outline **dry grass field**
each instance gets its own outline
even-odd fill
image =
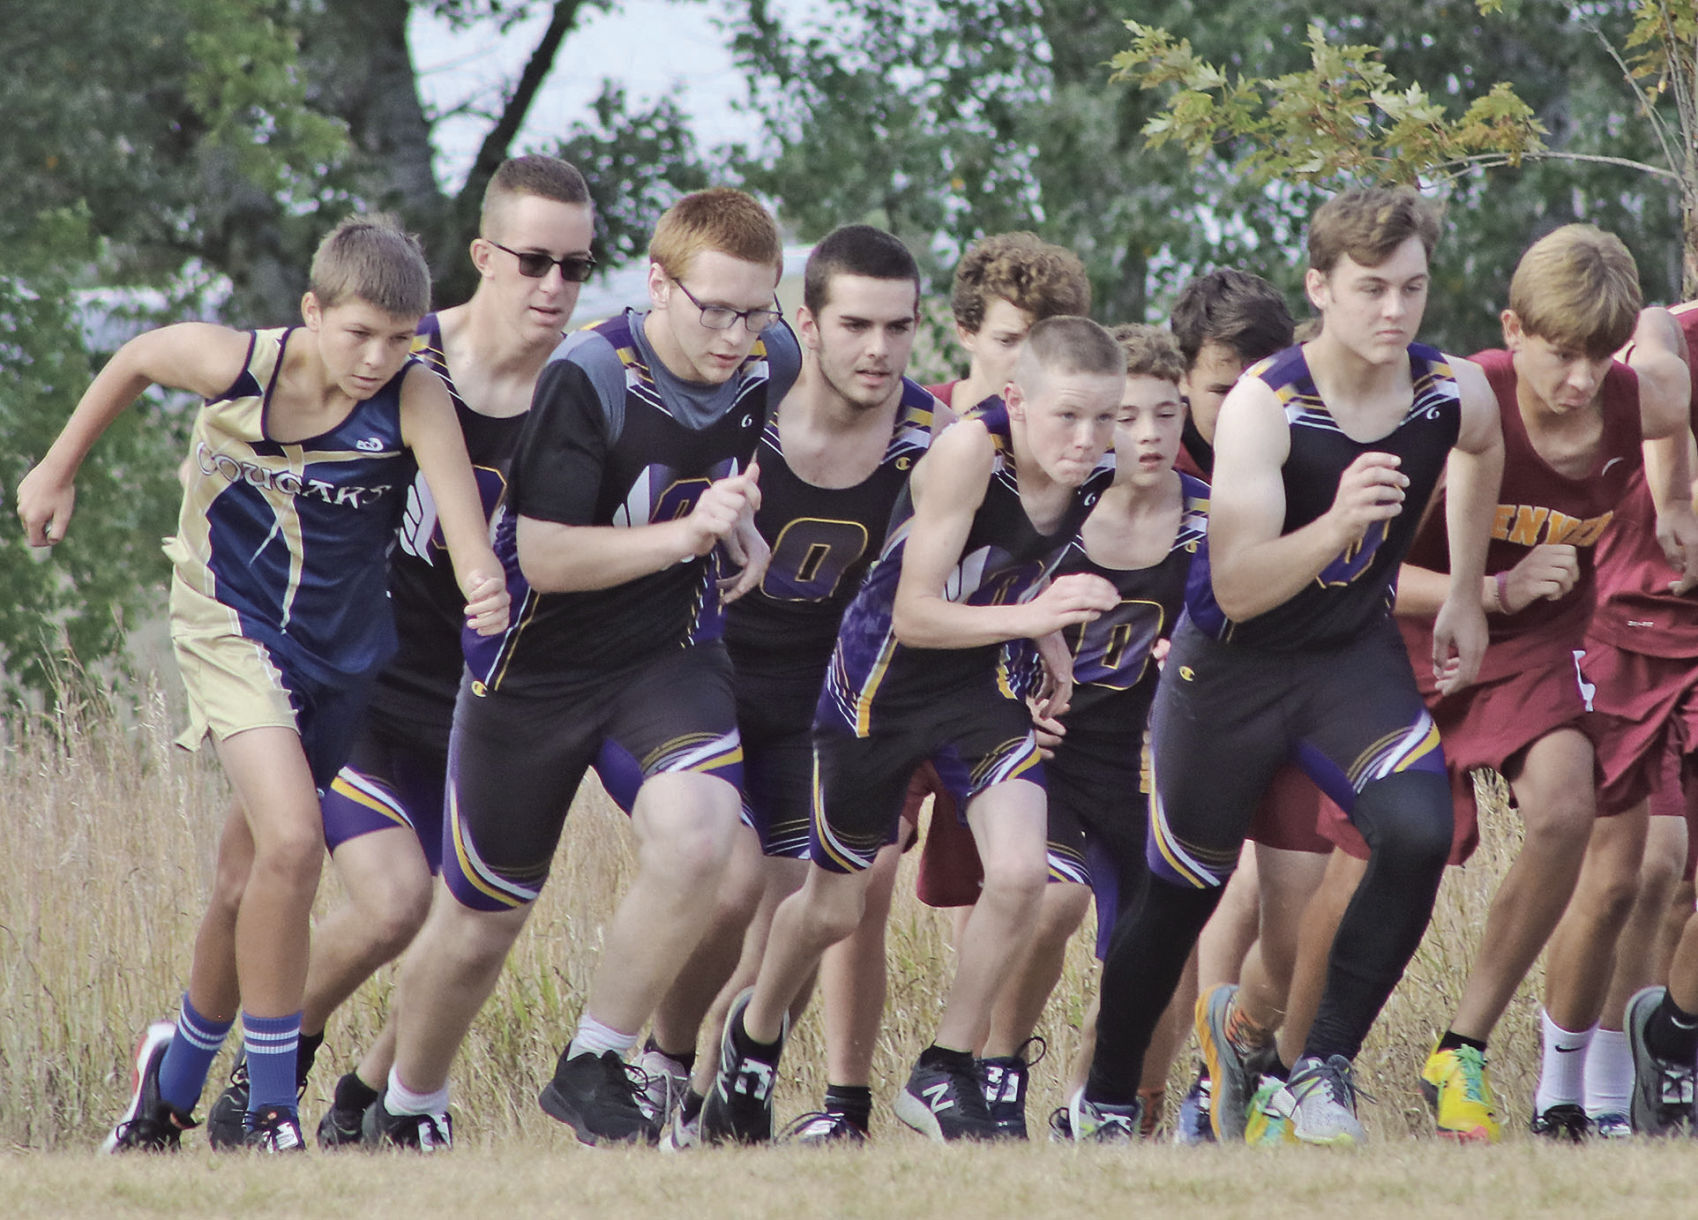
[[[0,840],[8,875],[0,894],[0,1149],[0,1215],[200,1215],[264,1206],[280,1214],[371,1212],[530,1209],[578,1215],[626,1213],[659,1206],[686,1214],[1056,1214],[1149,1202],[1174,1215],[1265,1215],[1272,1199],[1314,1216],[1471,1211],[1485,1188],[1493,1215],[1621,1214],[1649,1203],[1684,1212],[1698,1147],[1642,1144],[1577,1149],[1537,1146],[1523,1132],[1537,1064],[1537,978],[1524,987],[1494,1040],[1494,1072],[1515,1132],[1499,1149],[1462,1151],[1433,1141],[1415,1080],[1419,1064],[1454,1003],[1493,883],[1515,848],[1513,818],[1490,817],[1482,853],[1447,878],[1430,934],[1362,1055],[1360,1082],[1378,1100],[1363,1111],[1377,1146],[1359,1155],[1241,1149],[1074,1150],[1039,1142],[1024,1148],[935,1148],[894,1124],[887,1102],[935,1021],[948,968],[947,920],[913,901],[911,882],[901,888],[890,934],[891,995],[875,1073],[875,1148],[827,1155],[787,1149],[686,1155],[584,1152],[536,1108],[535,1095],[575,1017],[600,948],[601,923],[628,869],[628,829],[597,791],[579,796],[550,886],[458,1064],[454,1081],[458,1150],[432,1165],[401,1157],[316,1157],[290,1165],[213,1157],[192,1137],[182,1159],[102,1159],[89,1154],[127,1099],[132,1041],[143,1023],[175,1013],[226,795],[214,763],[174,750],[167,698],[151,690],[133,715],[90,703],[56,719],[12,725],[0,773],[8,800]],[[1082,935],[1044,1027],[1051,1057],[1035,1074],[1031,1113],[1036,1127],[1054,1104],[1095,970]],[[335,1077],[381,1022],[389,981],[381,976],[337,1016],[305,1106],[314,1122]],[[815,1105],[824,1083],[818,1021],[805,1018],[793,1041],[778,1102],[779,1120]],[[328,869],[321,902],[334,901],[338,886]]]

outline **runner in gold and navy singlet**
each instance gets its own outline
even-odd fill
[[[1218,429],[1207,555],[1194,563],[1185,619],[1176,632],[1150,719],[1154,793],[1146,857],[1152,876],[1137,907],[1117,924],[1104,971],[1098,1041],[1087,1085],[1073,1100],[1069,1118],[1075,1140],[1127,1138],[1136,1129],[1142,1057],[1196,939],[1236,864],[1258,800],[1280,765],[1292,759],[1347,808],[1374,853],[1335,942],[1319,1012],[1282,1096],[1296,1139],[1351,1144],[1365,1138],[1355,1116],[1349,1064],[1425,929],[1449,845],[1451,813],[1442,752],[1390,614],[1393,580],[1435,483],[1449,464],[1453,586],[1435,630],[1435,662],[1447,690],[1471,681],[1486,643],[1480,576],[1502,454],[1494,400],[1478,368],[1412,342],[1420,320],[1438,222],[1411,191],[1368,190],[1338,195],[1317,213],[1309,234],[1308,294],[1324,320],[1319,338],[1262,362],[1228,394]]]

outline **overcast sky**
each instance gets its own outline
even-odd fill
[[[755,124],[733,111],[732,102],[742,96],[742,79],[732,66],[725,38],[710,20],[716,6],[645,0],[625,0],[616,14],[590,13],[564,42],[552,72],[532,109],[518,144],[562,131],[587,114],[605,76],[624,81],[634,101],[652,101],[672,92],[694,120],[698,139],[705,145],[755,138]],[[475,98],[492,109],[503,86],[514,80],[547,23],[546,6],[538,5],[538,16],[518,24],[504,36],[492,36],[487,25],[469,33],[452,31],[445,23],[425,15],[414,15],[411,27],[412,48],[423,100],[429,112],[445,112]],[[438,176],[450,187],[460,184],[487,126],[487,119],[448,119],[437,125]],[[772,6],[782,12],[797,0],[780,0]]]

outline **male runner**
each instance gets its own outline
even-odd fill
[[[1152,875],[1141,902],[1117,925],[1104,971],[1098,1042],[1087,1086],[1070,1103],[1074,1140],[1126,1139],[1137,1130],[1142,1056],[1194,944],[1237,860],[1258,799],[1282,762],[1293,759],[1346,804],[1373,849],[1369,870],[1334,943],[1326,996],[1282,1099],[1298,1139],[1322,1143],[1360,1143],[1350,1062],[1425,929],[1450,840],[1451,819],[1441,751],[1389,613],[1392,578],[1448,457],[1451,461],[1452,570],[1463,574],[1439,616],[1433,662],[1447,690],[1470,681],[1486,640],[1479,598],[1486,534],[1502,453],[1490,391],[1478,369],[1413,342],[1424,306],[1437,219],[1413,191],[1350,191],[1324,204],[1311,222],[1306,290],[1324,323],[1320,336],[1256,366],[1226,398],[1219,425],[1206,564],[1199,564],[1151,716],[1155,793],[1147,855]]]
[[[720,880],[737,818],[741,755],[727,659],[717,637],[713,552],[724,543],[744,569],[726,595],[735,598],[762,578],[766,551],[751,523],[759,498],[753,454],[769,409],[794,381],[800,353],[772,298],[783,264],[778,228],[763,207],[742,192],[716,188],[686,196],[662,216],[650,244],[649,312],[625,314],[568,338],[542,372],[513,466],[508,500],[497,521],[497,544],[520,608],[500,646],[474,656],[455,711],[442,887],[401,972],[396,1057],[385,1093],[366,1113],[366,1141],[441,1146],[448,1142],[447,1079],[452,1060],[546,879],[570,801],[586,768],[600,757],[631,772],[638,873],[606,928],[604,956],[577,1029],[540,1101],[584,1142],[655,1142],[659,1130],[642,1108],[624,1056],[702,933],[699,913]]]
[[[756,1141],[771,1138],[771,1089],[792,1003],[826,949],[860,921],[868,867],[879,849],[894,839],[909,775],[928,756],[964,808],[986,869],[986,886],[960,945],[956,976],[936,1040],[921,1056],[896,1104],[897,1117],[936,1139],[986,1138],[995,1132],[974,1067],[974,1050],[984,1038],[1001,969],[1028,939],[1044,880],[1044,799],[1030,715],[1008,686],[1001,645],[1009,639],[1041,638],[1059,701],[1070,684],[1055,632],[1111,609],[1118,600],[1102,578],[1078,574],[1043,583],[1057,557],[1112,476],[1112,462],[1104,462],[1124,379],[1124,355],[1107,331],[1083,318],[1052,318],[1033,326],[1000,409],[989,409],[938,437],[898,504],[886,546],[845,617],[816,715],[812,861],[804,888],[779,907],[756,984],[737,999],[726,1022],[720,1070],[701,1117],[705,1138]]]
[[[919,273],[913,257],[896,237],[867,225],[849,225],[834,231],[815,245],[804,273],[804,303],[796,321],[804,353],[802,375],[766,424],[758,452],[763,494],[755,524],[773,552],[765,578],[727,613],[726,646],[733,662],[743,760],[745,820],[712,928],[656,1016],[656,1047],[674,1064],[695,1058],[695,1084],[666,1134],[668,1148],[694,1143],[694,1124],[718,1066],[717,1043],[730,1000],[753,980],[775,906],[800,886],[806,874],[813,774],[810,728],[844,609],[880,550],[898,494],[930,442],[942,410],[930,393],[904,376],[918,325]],[[708,1020],[715,1046],[696,1060],[693,1051],[705,1007],[721,989]],[[883,970],[874,979],[882,1008]]]
[[[348,898],[316,924],[307,978],[296,1081],[303,1089],[330,1014],[378,968],[402,952],[425,919],[442,849],[442,818],[449,732],[462,670],[461,615],[430,488],[421,477],[410,490],[398,546],[391,555],[389,587],[400,649],[380,677],[346,763],[322,798],[326,841]],[[558,343],[583,283],[592,271],[593,212],[586,183],[573,165],[547,156],[524,156],[501,163],[484,192],[479,231],[469,250],[480,281],[470,301],[422,319],[413,353],[441,377],[449,392],[478,481],[486,518],[501,496],[538,373]],[[362,1116],[386,1079],[393,1057],[393,1024],[337,1084],[332,1105],[317,1127],[321,1147],[360,1142]],[[240,1117],[248,1106],[245,1058],[207,1118],[211,1143],[240,1142]]]

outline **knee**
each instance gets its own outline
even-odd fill
[[[430,908],[431,890],[429,884],[398,886],[386,893],[379,902],[365,905],[362,909],[371,939],[382,951],[387,961],[403,952],[418,934],[426,919]]]
[[[1357,806],[1357,822],[1379,868],[1390,868],[1399,872],[1439,876],[1449,858],[1455,825],[1447,786],[1440,777],[1409,775],[1378,781],[1363,792]],[[1402,779],[1417,780],[1438,779],[1437,785],[1399,783]]]
[[[979,903],[1013,911],[1028,912],[1036,916],[1044,897],[1048,879],[1047,861],[1042,857],[1005,856],[984,861],[984,881]]]
[[[1596,805],[1591,792],[1581,793],[1553,793],[1540,796],[1536,801],[1521,810],[1528,843],[1538,843],[1548,851],[1558,851],[1565,855],[1578,856],[1584,853],[1590,840],[1596,819]]]
[[[1082,922],[1091,902],[1091,891],[1086,886],[1072,883],[1046,884],[1041,900],[1041,911],[1036,934],[1039,941],[1044,943],[1057,942],[1065,943]]]
[[[830,886],[809,886],[798,898],[803,904],[803,918],[809,930],[809,939],[815,943],[835,944],[849,937],[860,924],[866,905],[866,887],[838,884]]]
[[[712,819],[703,819],[688,824],[671,828],[663,835],[654,837],[644,844],[640,856],[643,869],[655,877],[664,879],[675,889],[696,894],[715,893],[724,875],[730,849],[730,835]]]
[[[315,890],[319,879],[324,852],[323,836],[316,827],[278,828],[257,839],[253,869],[294,889]]]

